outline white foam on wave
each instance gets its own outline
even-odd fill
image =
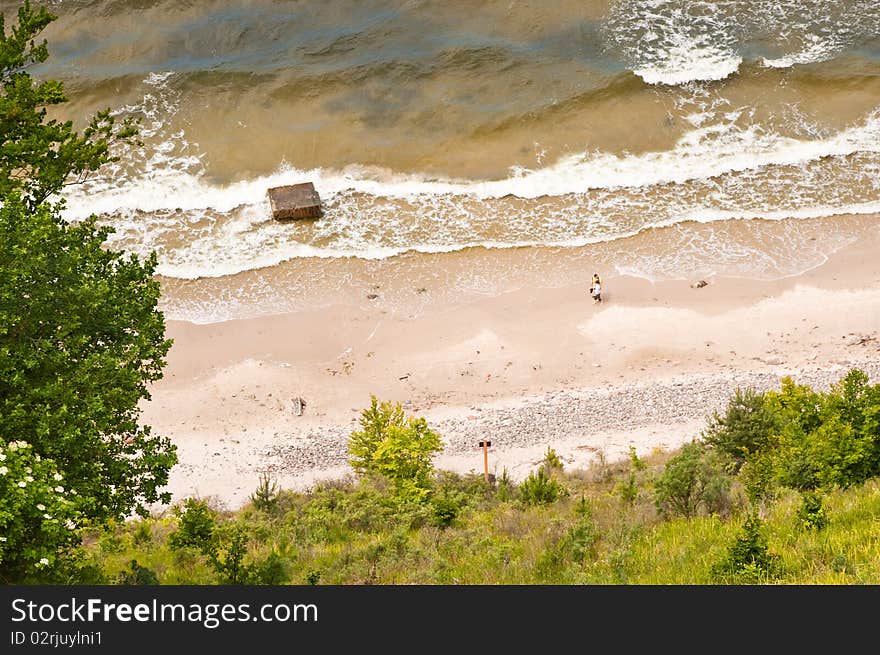
[[[830,60],[849,47],[874,38],[880,29],[880,5],[874,0],[782,0],[726,0],[722,2],[707,2],[703,0],[617,0],[611,8],[603,31],[609,43],[643,80],[650,84],[683,85],[690,83],[721,80],[736,72],[743,60],[742,53],[767,47],[774,55],[757,58],[765,67],[782,68]]]
[[[633,72],[649,84],[679,85],[695,81],[715,81],[724,79],[737,71],[742,61],[742,57],[731,55],[718,48],[710,47],[700,47],[693,44],[682,44],[668,49],[662,61],[635,68]]]
[[[451,244],[415,243],[407,246],[359,248],[323,248],[297,243],[277,244],[273,247],[258,251],[250,260],[234,259],[221,260],[216,256],[221,248],[212,247],[202,253],[198,247],[188,249],[187,254],[194,261],[160,264],[157,269],[158,274],[179,279],[195,279],[233,275],[243,271],[271,267],[294,259],[307,258],[327,259],[355,257],[359,259],[378,260],[411,252],[426,254],[448,253],[474,248],[499,249],[512,249],[528,247],[573,248],[614,241],[633,237],[646,230],[663,228],[686,222],[710,223],[732,220],[767,220],[806,219],[842,215],[856,215],[880,213],[880,200],[843,206],[819,205],[788,210],[750,211],[735,211],[706,208],[690,211],[665,220],[648,223],[638,229],[601,236],[583,236],[552,240],[524,240],[507,242],[483,240],[463,241]]]
[[[725,104],[697,103],[697,112],[685,115],[692,126],[670,150],[637,154],[579,153],[538,169],[516,169],[506,178],[495,180],[440,179],[355,165],[341,170],[302,170],[283,163],[274,174],[222,185],[211,182],[204,173],[197,145],[165,126],[177,103],[173,90],[162,92],[174,75],[164,74],[146,80],[150,92],[139,107],[148,120],[149,135],[156,144],[129,168],[69,190],[65,217],[74,220],[96,213],[116,229],[111,244],[139,254],[158,253],[160,274],[176,278],[219,277],[272,266],[295,258],[339,258],[384,259],[407,252],[440,253],[476,247],[578,246],[624,238],[645,229],[689,220],[706,222],[734,218],[803,218],[840,213],[876,212],[880,161],[873,153],[880,153],[880,110],[834,135],[787,138],[752,123],[750,116]],[[271,220],[266,189],[311,179],[328,207],[324,219],[299,226]],[[847,164],[846,156],[856,155],[857,163]]]
[[[323,199],[348,191],[389,198],[416,198],[422,196],[471,196],[484,199],[511,195],[526,199],[579,193],[587,190],[642,187],[716,177],[727,173],[771,166],[794,165],[831,156],[843,156],[858,152],[880,152],[880,112],[874,111],[864,122],[823,139],[799,139],[766,132],[758,124],[742,128],[734,123],[740,114],[733,112],[720,123],[704,124],[683,134],[671,150],[632,155],[595,152],[568,156],[549,166],[537,169],[513,169],[508,178],[485,181],[438,179],[416,174],[402,174],[384,169],[352,166],[342,170],[320,169],[303,170],[284,164],[273,174],[220,186],[207,181],[200,170],[193,171],[183,166],[158,167],[124,185],[93,183],[72,190],[67,197],[66,217],[75,221],[91,214],[110,215],[128,211],[153,212],[169,210],[230,212],[241,206],[256,206],[265,210],[262,216],[269,217],[266,189],[311,179]]]
[[[762,58],[762,66],[774,68],[789,68],[798,64],[818,63],[832,59],[843,47],[840,43],[824,39],[817,35],[810,34],[805,37],[806,42],[800,51],[775,58]]]
[[[735,16],[730,12],[706,2],[695,0],[621,0],[611,7],[606,23],[605,34],[609,42],[631,64],[633,72],[650,85],[681,85],[693,82],[715,81],[724,79],[737,72],[743,58],[736,52]]]

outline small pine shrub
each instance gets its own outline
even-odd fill
[[[580,563],[589,560],[595,559],[597,552],[597,544],[600,538],[601,534],[600,530],[592,519],[588,517],[582,517],[569,529],[564,538],[565,549],[570,555],[573,561]]]
[[[728,400],[728,404],[723,414],[714,413],[703,435],[705,442],[713,448],[731,457],[737,469],[752,455],[767,446],[770,436],[778,426],[779,418],[769,402],[766,395],[750,388],[744,390],[737,388],[733,396]]]
[[[775,557],[770,553],[766,539],[761,533],[762,523],[756,512],[750,512],[744,522],[742,529],[728,549],[725,559],[715,565],[712,569],[713,575],[719,580],[730,579],[751,583],[755,583],[772,578],[775,573]]]
[[[537,469],[537,472],[531,474],[519,485],[519,498],[526,505],[549,505],[567,494],[567,490],[561,483],[547,475],[543,466]]]
[[[268,473],[264,472],[260,475],[257,489],[251,494],[250,499],[254,507],[258,510],[269,513],[277,508],[279,497],[279,489],[276,481],[270,477]]]
[[[133,544],[137,547],[143,549],[147,549],[153,544],[153,538],[150,526],[146,521],[140,521],[133,534]]]
[[[496,479],[495,497],[502,502],[508,502],[515,499],[517,488],[505,467],[502,471],[501,476]]]
[[[635,472],[630,472],[626,478],[617,485],[617,492],[625,506],[633,506],[638,496],[638,486]]]
[[[548,447],[543,460],[543,468],[550,473],[555,471],[562,472],[564,468],[564,465],[562,460],[552,447]]]
[[[169,535],[168,546],[172,551],[192,548],[201,552],[211,551],[215,546],[216,534],[215,536],[216,522],[212,512],[204,501],[188,498],[184,502],[182,507],[176,506],[173,511],[178,519],[178,529]]]

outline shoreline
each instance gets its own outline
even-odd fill
[[[304,489],[320,479],[340,478],[349,472],[345,455],[347,438],[373,393],[381,400],[400,401],[410,415],[424,416],[444,440],[445,450],[434,460],[439,469],[483,473],[483,458],[477,442],[486,436],[494,443],[489,452],[489,472],[522,480],[537,465],[551,446],[570,468],[583,468],[602,455],[609,461],[626,457],[632,445],[641,456],[659,448],[670,450],[698,436],[712,410],[721,408],[736,386],[775,387],[784,374],[814,386],[827,386],[855,366],[864,369],[875,383],[880,376],[880,276],[874,264],[880,237],[871,234],[831,255],[826,262],[798,276],[770,281],[708,276],[702,289],[685,280],[655,282],[621,275],[604,275],[604,303],[594,305],[581,281],[563,286],[526,288],[472,298],[451,305],[427,302],[416,316],[402,316],[375,302],[341,303],[285,314],[204,324],[167,320],[167,335],[174,339],[163,379],[151,388],[152,400],[143,404],[142,422],[178,444],[180,462],[172,470],[168,487],[175,503],[187,496],[211,497],[232,510],[247,501],[262,472],[269,472],[283,488]],[[306,400],[301,417],[296,410],[296,398]]]

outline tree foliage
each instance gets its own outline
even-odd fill
[[[167,483],[168,472],[176,460],[175,448],[168,439],[151,436],[149,427],[139,427],[139,401],[150,398],[147,385],[161,378],[170,341],[164,339],[164,317],[157,309],[159,286],[152,276],[156,257],[144,261],[103,248],[108,229],[96,227],[94,219],[70,226],[58,220],[52,209],[44,206],[31,210],[11,197],[0,210],[0,355],[0,435],[13,435],[28,442],[41,457],[53,460],[68,481],[68,487],[89,500],[88,514],[94,521],[122,517],[164,497],[157,490]]]
[[[45,579],[78,541],[78,529],[123,518],[133,512],[146,514],[149,503],[170,500],[170,495],[161,491],[177,458],[174,445],[166,438],[152,436],[149,427],[139,425],[139,402],[149,399],[148,385],[160,379],[171,342],[165,339],[164,317],[158,309],[159,285],[154,278],[156,255],[143,260],[104,247],[111,228],[99,227],[95,216],[74,225],[60,218],[61,204],[47,201],[67,183],[79,181],[111,160],[112,143],[136,135],[134,124],[116,125],[108,110],[95,117],[80,137],[70,123],[47,119],[47,108],[65,102],[62,85],[53,79],[35,84],[27,69],[49,57],[46,43],[35,39],[56,17],[26,1],[18,12],[18,23],[7,33],[5,22],[0,16],[0,336],[0,447],[17,468],[5,464],[8,487],[0,498],[0,519],[6,540],[0,546],[0,579],[9,582]]]
[[[779,421],[777,414],[765,403],[765,395],[752,389],[737,389],[729,400],[724,414],[714,413],[703,435],[704,441],[717,450],[730,456],[738,468],[752,455],[766,446],[772,434],[776,431]]]
[[[4,17],[0,14],[0,196],[4,197],[11,193],[19,194],[31,208],[37,206],[56,193],[66,184],[83,181],[105,164],[119,158],[111,152],[115,144],[136,139],[137,130],[135,122],[128,119],[118,124],[109,109],[96,113],[80,135],[74,129],[73,122],[47,119],[48,108],[66,102],[62,83],[56,80],[34,81],[27,69],[48,59],[47,41],[37,41],[39,34],[57,18],[44,7],[33,8],[29,0],[25,1],[18,11],[18,23],[7,32]]]
[[[362,430],[352,432],[349,438],[350,464],[359,474],[376,473],[390,480],[395,486],[400,494],[406,497],[419,498],[427,495],[433,470],[433,456],[442,450],[441,438],[429,428],[424,418],[406,417],[400,403],[380,402],[372,395],[370,408],[363,411],[360,420]]]
[[[860,483],[880,473],[880,385],[870,386],[866,373],[854,368],[827,392],[818,392],[805,385],[797,385],[789,378],[784,378],[780,392],[767,392],[768,407],[780,416],[782,426],[774,441],[777,480],[785,486],[802,491],[845,487]]]
[[[663,472],[654,482],[653,499],[658,510],[662,515],[690,517],[696,516],[701,508],[710,513],[719,513],[727,508],[731,479],[725,470],[721,454],[709,447],[704,442],[694,441],[682,446],[679,453],[667,462]]]

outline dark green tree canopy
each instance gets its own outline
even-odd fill
[[[52,80],[35,83],[27,71],[31,65],[44,62],[48,57],[46,41],[38,42],[37,37],[56,17],[43,7],[32,8],[29,0],[25,1],[18,11],[18,23],[7,32],[4,17],[0,15],[0,136],[0,197],[14,191],[22,196],[30,206],[36,206],[57,192],[66,184],[83,181],[104,164],[117,159],[110,151],[116,142],[135,139],[137,130],[133,121],[127,120],[118,125],[108,109],[95,115],[81,135],[74,131],[72,121],[46,120],[47,108],[67,101],[60,81]]]
[[[160,289],[155,276],[156,254],[143,260],[105,247],[110,228],[99,226],[96,216],[73,225],[60,218],[61,203],[48,202],[65,184],[77,182],[111,160],[112,143],[137,136],[132,122],[117,126],[108,109],[95,117],[80,137],[70,123],[47,120],[46,107],[65,102],[61,84],[52,80],[35,83],[26,70],[49,56],[46,44],[36,42],[36,37],[55,17],[25,1],[9,34],[0,15],[0,345],[0,536],[0,583],[70,580],[63,572],[79,542],[79,529],[137,513],[146,514],[149,503],[170,501],[170,494],[161,492],[177,459],[175,446],[167,438],[151,436],[150,427],[139,425],[139,402],[149,399],[148,385],[160,379],[171,342],[165,338],[164,316],[158,308]]]
[[[93,503],[89,513],[94,520],[122,516],[160,498],[156,490],[167,482],[168,471],[176,459],[173,445],[138,425],[138,402],[149,397],[147,384],[160,379],[171,342],[164,338],[164,317],[157,309],[159,286],[152,276],[156,256],[144,261],[102,247],[109,230],[96,227],[94,218],[72,226],[59,221],[48,206],[31,209],[9,196],[0,213],[0,438],[26,440],[41,456],[52,459],[64,474],[69,486]]]

